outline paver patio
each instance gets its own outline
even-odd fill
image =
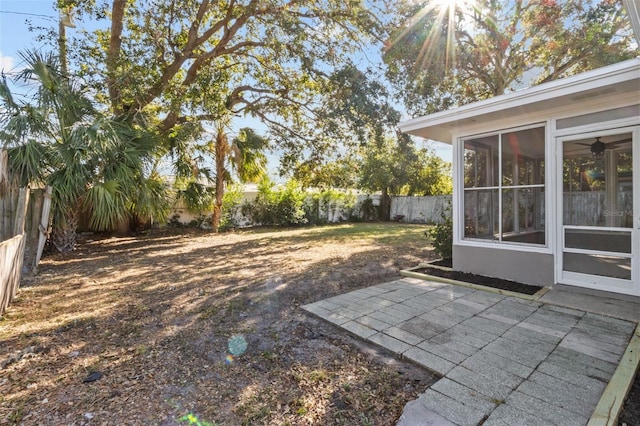
[[[412,278],[403,279],[355,291],[303,306],[305,310],[335,324],[367,341],[374,343],[440,374],[442,378],[417,399],[408,403],[398,424],[402,426],[431,425],[492,426],[539,425],[586,425],[634,332],[635,323],[588,312],[464,287]]]

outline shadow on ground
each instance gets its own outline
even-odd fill
[[[10,423],[41,424],[125,423],[130,424],[186,424],[185,415],[192,414],[202,421],[239,424],[394,424],[406,402],[431,384],[435,377],[353,340],[341,332],[304,314],[298,306],[345,292],[398,278],[398,272],[433,256],[422,235],[423,226],[360,224],[340,227],[303,228],[283,231],[265,230],[214,235],[191,231],[166,230],[135,238],[113,238],[85,237],[74,254],[53,256],[44,260],[38,276],[25,278],[18,298],[0,323],[0,416]],[[82,383],[92,371],[100,371],[104,377],[94,382]]]

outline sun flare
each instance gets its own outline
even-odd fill
[[[389,48],[418,29],[420,25],[425,25],[425,18],[427,18],[432,22],[439,22],[441,25],[432,25],[430,30],[426,35],[424,43],[416,60],[416,66],[422,67],[430,61],[436,56],[436,50],[442,51],[442,44],[444,44],[444,60],[447,67],[452,63],[455,57],[455,46],[456,42],[455,37],[457,14],[468,14],[472,13],[478,8],[476,0],[435,0],[421,1],[417,0],[415,4],[422,4],[420,8],[413,16],[409,18],[403,30],[389,43]],[[442,27],[446,28],[446,33],[442,31]]]

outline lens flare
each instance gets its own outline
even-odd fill
[[[427,1],[415,1],[424,5],[405,23],[404,29],[386,44],[387,50],[406,37],[414,37],[412,33],[424,25],[423,19],[435,19],[441,25],[434,25],[426,35],[423,45],[416,60],[416,66],[423,68],[437,56],[436,52],[444,46],[443,59],[447,68],[455,61],[456,49],[456,40],[455,36],[456,26],[456,14],[462,12],[474,15],[478,8],[476,0],[431,0]],[[446,23],[446,34],[442,34],[442,27]],[[444,37],[443,43],[439,42]]]
[[[245,338],[241,335],[235,335],[228,339],[228,350],[231,355],[236,357],[244,354],[247,350],[248,344]]]

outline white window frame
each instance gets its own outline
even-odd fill
[[[540,120],[522,126],[501,128],[485,132],[453,135],[454,181],[453,211],[454,215],[454,245],[529,252],[552,254],[553,248],[552,231],[556,225],[555,218],[549,213],[555,211],[551,207],[554,199],[553,194],[552,158],[551,135],[552,119]],[[519,242],[468,238],[464,238],[464,195],[465,191],[464,184],[464,142],[470,139],[498,135],[501,141],[501,134],[543,127],[545,138],[545,160],[544,184],[519,186],[527,188],[540,187],[544,190],[545,204],[544,211],[545,225],[544,229],[545,235],[545,244],[523,243]],[[502,190],[502,161],[500,161],[498,188],[488,187],[482,189],[495,189]],[[502,213],[500,202],[499,209],[499,230],[502,230]],[[501,144],[499,144],[499,158],[501,158]],[[511,185],[508,189],[514,189]]]

